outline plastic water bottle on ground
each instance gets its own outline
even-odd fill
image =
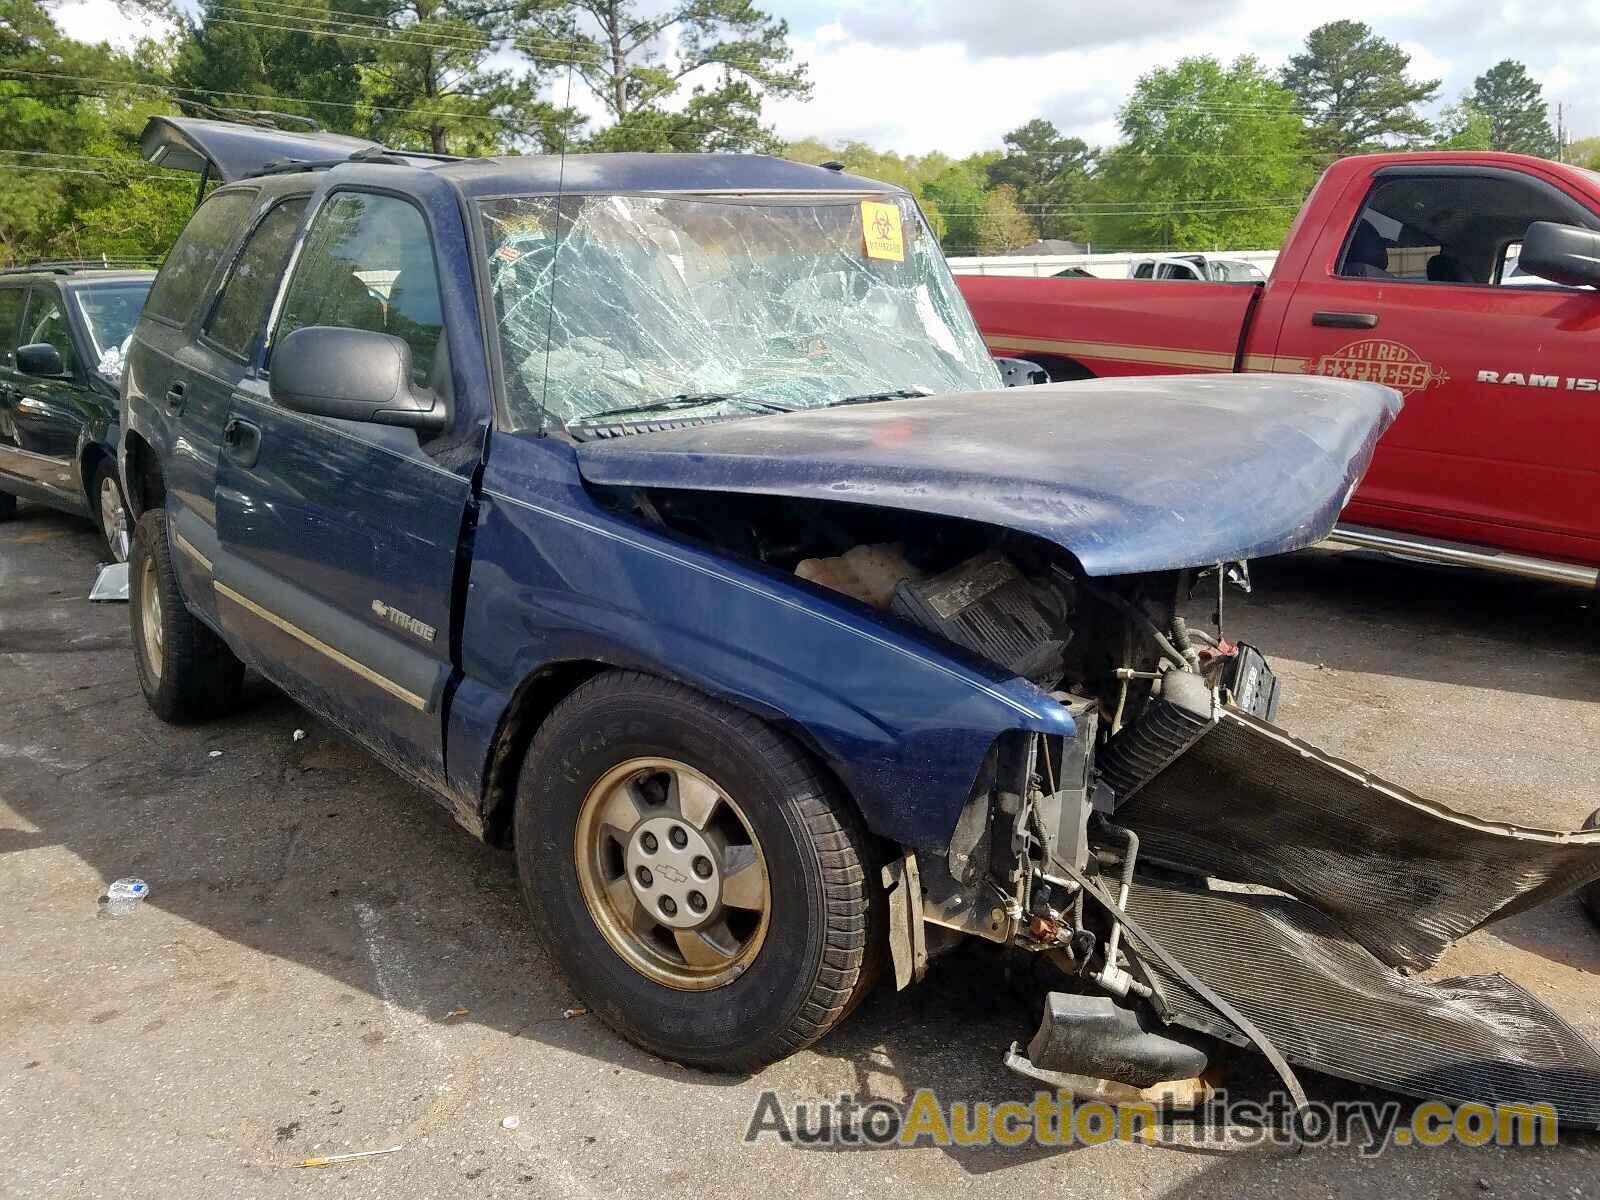
[[[144,880],[133,878],[121,878],[110,884],[105,894],[105,915],[112,917],[121,917],[132,913],[148,894],[149,887]]]

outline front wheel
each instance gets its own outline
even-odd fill
[[[706,1069],[751,1071],[800,1049],[824,1035],[871,985],[884,941],[881,894],[871,886],[869,841],[853,808],[801,749],[761,721],[674,683],[620,670],[590,680],[559,705],[542,726],[522,768],[514,821],[516,856],[523,890],[542,940],[588,1007],[625,1037],[656,1055]]]
[[[182,723],[225,713],[235,707],[242,689],[243,664],[213,631],[197,620],[184,604],[175,575],[168,536],[166,512],[154,509],[144,512],[136,526],[129,559],[130,626],[137,672],[143,692],[151,709],[165,722]]]

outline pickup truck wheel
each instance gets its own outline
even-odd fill
[[[1583,904],[1591,918],[1596,924],[1600,924],[1600,880],[1582,889],[1580,894]],[[1590,816],[1584,827],[1587,830],[1600,829],[1600,810]]]
[[[0,493],[0,521],[8,521],[16,516],[18,505],[17,497],[7,493]]]
[[[114,562],[127,562],[130,546],[128,516],[114,462],[107,460],[101,462],[94,475],[93,488],[97,518],[102,537]]]
[[[513,825],[516,857],[524,894],[545,947],[589,1008],[626,1038],[657,1056],[712,1070],[752,1071],[816,1041],[844,1016],[871,984],[886,940],[881,893],[870,885],[870,843],[851,804],[796,745],[759,720],[677,684],[637,673],[617,671],[598,676],[575,691],[543,723],[522,768]]]
[[[144,512],[136,526],[129,559],[129,609],[134,655],[141,687],[152,710],[164,721],[180,723],[222,714],[235,707],[242,689],[243,664],[216,635],[190,613],[181,597],[172,563],[166,513],[160,509]]]

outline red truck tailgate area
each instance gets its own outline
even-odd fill
[[[1194,282],[958,276],[957,281],[992,352],[1034,358],[1052,357],[1079,363],[1097,376],[1233,371],[1248,311],[1259,291],[1259,286]],[[1116,330],[1117,341],[1083,340],[1075,332]]]

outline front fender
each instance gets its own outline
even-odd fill
[[[944,847],[986,754],[999,734],[1018,729],[1066,735],[1074,728],[1068,711],[1028,682],[951,657],[857,604],[787,576],[728,558],[617,517],[596,505],[579,484],[570,447],[550,439],[534,441],[496,435],[477,525],[463,630],[463,681],[451,710],[449,736],[451,774],[458,787],[482,793],[495,732],[520,682],[554,663],[590,661],[640,669],[675,679],[788,727],[824,758],[854,796],[871,831],[904,844],[936,849]]]

